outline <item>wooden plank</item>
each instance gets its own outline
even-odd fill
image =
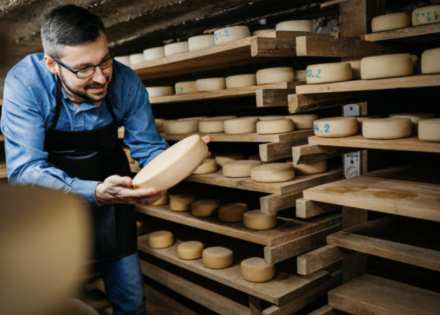
[[[315,162],[319,161],[324,160],[349,153],[357,151],[357,149],[355,148],[335,147],[325,146],[306,144],[308,145],[301,145],[292,147],[292,160],[294,165],[305,163]]]
[[[362,315],[366,314],[377,315],[429,315],[438,314],[440,307],[440,294],[420,288],[401,283],[383,278],[365,274],[329,292],[329,305],[333,308],[355,315]]]
[[[5,140],[4,135],[1,135],[0,133],[0,141],[4,141]]]
[[[295,94],[295,89],[260,89],[255,92],[256,99],[256,103],[257,107],[281,107],[288,106],[288,95]],[[305,84],[304,81],[300,83]]]
[[[372,18],[385,13],[385,5],[386,1],[378,0],[350,0],[340,4],[339,8],[340,22],[340,33],[341,37],[358,37],[366,34],[369,30]]]
[[[361,92],[352,93],[348,92],[342,93],[320,94],[310,94],[312,95],[304,94],[294,94],[288,95],[288,108],[289,112],[293,114],[314,111],[323,109],[327,108],[340,107],[347,104],[361,102],[365,101],[367,98],[366,94]]]
[[[275,213],[279,211],[284,210],[295,207],[297,199],[302,198],[302,192],[294,192],[281,195],[272,195],[264,196],[260,198],[260,210],[264,213],[270,214],[271,213]]]
[[[8,178],[7,172],[6,163],[0,163],[0,179],[4,179]]]
[[[276,38],[269,38],[254,36],[251,41],[251,55],[253,58],[258,57],[296,57],[296,42],[294,38],[286,38],[282,39]]]
[[[420,26],[394,30],[372,33],[364,35],[363,38],[366,41],[378,42],[379,41],[402,41],[406,42],[407,40],[412,39],[417,40],[418,43],[423,42],[434,42],[433,36],[439,40],[440,32],[440,24],[436,24],[420,25]],[[426,38],[420,38],[424,36]]]
[[[327,1],[323,3],[320,4],[321,9],[324,8],[331,6],[333,6],[337,4],[339,4],[343,2],[350,1],[348,0],[330,0],[332,1]]]
[[[249,295],[249,301],[250,315],[261,315],[262,313],[262,303],[261,299],[258,298],[251,295]]]
[[[313,201],[307,200],[303,198],[298,198],[296,201],[296,217],[304,219],[307,219],[330,212],[340,209],[340,206],[326,203],[315,202]]]
[[[262,162],[270,162],[292,157],[292,147],[297,147],[295,146],[303,145],[308,143],[308,137],[290,140],[285,141],[276,143],[262,144],[259,145],[259,154]]]
[[[309,315],[335,315],[339,314],[332,308],[328,305],[324,305],[324,306],[308,314]]]
[[[352,254],[350,251],[331,245],[327,245],[297,257],[297,270],[298,274],[303,275],[308,275],[327,267],[337,262],[338,262]]]

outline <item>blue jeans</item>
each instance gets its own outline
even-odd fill
[[[136,253],[119,259],[97,263],[97,269],[101,272],[105,285],[106,292],[113,307],[113,315],[146,315],[145,306],[146,308],[146,299],[144,293],[144,283],[141,271],[138,254]]]

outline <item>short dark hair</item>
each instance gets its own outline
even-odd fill
[[[58,58],[62,58],[62,51],[64,46],[75,46],[95,41],[100,36],[101,32],[105,33],[104,25],[100,18],[84,8],[73,5],[64,5],[54,9],[44,17],[41,28],[41,38],[45,54]]]

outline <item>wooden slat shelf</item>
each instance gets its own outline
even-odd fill
[[[390,41],[403,43],[408,44],[415,44],[428,43],[432,44],[440,41],[440,23],[431,24],[394,30],[378,32],[364,35],[363,38],[366,41],[374,42],[385,41]]]

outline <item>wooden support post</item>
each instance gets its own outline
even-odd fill
[[[340,93],[304,95],[305,94],[294,94],[288,95],[287,102],[288,100],[288,108],[289,112],[293,114],[318,110],[328,108],[336,107],[340,107],[346,104],[355,103],[360,101],[364,101],[367,97],[366,94],[361,92],[353,93],[347,92],[349,93]]]
[[[292,161],[294,165],[305,163],[315,162],[331,158],[356,151],[358,150],[355,148],[334,147],[328,146],[312,145],[308,144],[309,145],[301,145],[292,147]]]
[[[261,161],[265,162],[269,162],[292,157],[292,147],[297,147],[295,146],[303,145],[308,143],[308,138],[300,138],[298,139],[289,140],[276,143],[268,143],[259,145],[259,150]]]
[[[343,249],[336,246],[327,245],[297,257],[297,270],[298,274],[303,275],[308,275],[331,265],[347,257],[353,253],[348,250]]]
[[[262,311],[261,300],[255,296],[249,295],[249,299],[250,315],[261,315],[262,313]]]
[[[288,95],[295,94],[295,89],[261,89],[255,91],[256,99],[256,103],[257,107],[283,107],[288,106]]]
[[[340,3],[340,31],[341,37],[358,37],[369,33],[371,18],[384,12],[386,3],[386,0],[351,0]]]
[[[304,199],[305,198],[297,198],[296,201],[296,217],[306,219],[320,215],[326,213],[340,209],[341,206],[327,203],[316,202]]]
[[[272,195],[264,196],[260,198],[260,210],[264,213],[269,214],[295,207],[297,200],[302,197],[302,191],[300,192],[294,192],[286,194],[280,195]]]

